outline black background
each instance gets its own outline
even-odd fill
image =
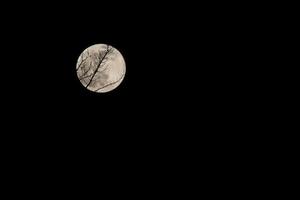
[[[183,159],[185,163],[193,162],[200,151],[206,160],[217,154],[221,158],[230,159],[225,155],[237,155],[241,157],[249,153],[242,150],[254,141],[263,141],[262,135],[255,138],[259,125],[266,123],[264,117],[268,111],[264,109],[269,102],[264,100],[264,96],[268,91],[268,84],[263,82],[266,70],[262,68],[267,63],[262,59],[267,56],[266,48],[270,35],[263,30],[270,24],[267,17],[254,17],[263,15],[263,10],[255,9],[255,16],[252,9],[247,5],[240,5],[239,9],[232,5],[197,5],[174,3],[167,6],[156,3],[119,3],[113,2],[105,4],[101,2],[99,6],[93,4],[65,6],[53,3],[40,5],[30,13],[23,10],[18,17],[5,21],[4,38],[8,43],[4,45],[6,62],[2,69],[3,78],[2,91],[4,103],[3,115],[5,116],[4,129],[13,144],[10,151],[21,149],[29,155],[36,155],[40,158],[50,158],[65,163],[84,158],[86,162],[101,162],[92,158],[101,156],[124,161],[147,162],[152,159],[167,162],[178,159]],[[126,62],[126,77],[117,89],[105,94],[95,94],[83,88],[77,78],[75,69],[78,57],[85,48],[98,43],[110,44],[121,52]]]
[[[172,4],[172,6],[149,4],[132,5],[128,3],[102,3],[100,7],[89,5],[87,9],[78,4],[68,7],[54,3],[41,5],[30,14],[25,12],[10,22],[6,21],[5,37],[10,43],[2,48],[7,49],[7,67],[3,67],[3,74],[13,74],[2,78],[4,97],[12,111],[10,119],[14,119],[16,115],[21,118],[20,122],[29,128],[38,129],[35,124],[50,128],[54,132],[63,132],[62,137],[67,139],[75,126],[86,134],[75,133],[79,136],[92,135],[96,137],[110,136],[110,127],[121,137],[131,132],[133,138],[137,135],[157,134],[168,140],[170,134],[185,138],[184,133],[215,130],[238,129],[250,122],[261,98],[257,95],[265,92],[260,83],[265,74],[260,65],[266,64],[259,59],[267,55],[264,49],[267,43],[261,41],[269,36],[264,30],[269,23],[267,19],[254,17],[263,15],[263,8],[256,10],[254,15],[249,7],[240,4],[240,9],[228,4],[204,5],[197,6]],[[74,69],[79,55],[85,48],[98,43],[104,43],[112,45],[122,53],[126,62],[126,77],[120,86],[112,92],[101,94],[95,94],[84,89],[78,80]],[[93,125],[90,131],[85,131],[86,127],[82,121],[90,121]],[[190,137],[197,137],[202,135],[191,133]],[[31,119],[29,126],[25,119]]]
[[[174,188],[193,190],[200,188],[192,182],[202,181],[210,190],[217,185],[222,188],[240,190],[245,180],[261,180],[256,170],[266,174],[270,173],[268,167],[262,167],[271,157],[273,150],[267,146],[277,135],[266,135],[272,125],[269,116],[277,112],[270,99],[265,98],[274,84],[268,80],[275,68],[270,69],[269,60],[273,59],[269,50],[276,46],[271,32],[267,31],[273,20],[264,10],[271,10],[270,5],[243,5],[235,3],[213,3],[208,4],[174,2],[164,5],[158,2],[140,3],[101,1],[97,4],[90,2],[82,2],[65,5],[58,3],[20,3],[4,10],[13,10],[8,14],[1,12],[2,35],[1,92],[2,107],[1,112],[1,146],[11,186],[18,182],[21,187],[28,186],[47,194],[56,191],[66,191],[76,195],[86,187],[90,190],[83,197],[101,188],[112,190],[123,188],[122,194],[133,190],[153,194],[151,187],[144,187],[143,182],[157,186],[154,190],[166,191],[175,195]],[[92,93],[83,88],[77,78],[75,69],[78,57],[85,48],[98,43],[110,44],[121,52],[126,62],[126,77],[118,88],[108,93],[102,94]],[[42,188],[45,180],[56,187]],[[32,180],[35,184],[30,185],[28,180]],[[229,185],[230,181],[234,182],[233,186]],[[132,190],[125,190],[130,186]]]

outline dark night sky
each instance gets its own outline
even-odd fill
[[[34,119],[52,118],[53,128],[64,124],[64,119],[70,119],[68,126],[80,125],[77,120],[79,116],[88,116],[95,122],[117,128],[126,127],[130,130],[139,130],[134,125],[139,124],[155,132],[164,127],[178,126],[187,129],[193,126],[193,120],[206,126],[213,125],[216,121],[225,126],[229,120],[229,125],[247,110],[254,108],[253,103],[258,100],[251,95],[257,86],[250,80],[258,65],[253,65],[254,61],[258,54],[252,49],[255,45],[255,32],[251,27],[251,20],[246,15],[242,16],[243,11],[230,12],[221,6],[200,7],[176,6],[169,8],[151,5],[144,5],[137,9],[126,10],[119,6],[108,5],[95,12],[98,7],[89,9],[54,7],[48,11],[42,10],[36,10],[37,14],[32,16],[26,15],[15,23],[27,24],[27,28],[24,27],[12,32],[7,29],[7,33],[12,39],[13,45],[7,48],[14,49],[15,45],[19,47],[17,57],[9,52],[9,62],[15,66],[4,70],[13,71],[14,78],[9,77],[3,81],[10,84],[3,89],[8,92],[5,98],[9,101],[17,101],[13,108],[24,117],[29,113],[33,113]],[[98,43],[107,43],[117,48],[124,56],[127,68],[125,79],[117,89],[107,94],[94,94],[84,89],[77,79],[75,69],[77,59],[81,52],[89,46]],[[116,8],[112,14],[109,8]],[[115,115],[121,116],[115,122]],[[44,124],[48,126],[49,121],[45,120]],[[8,88],[18,88],[16,91]]]
[[[89,1],[57,2],[13,2],[10,8],[3,5],[0,19],[1,25],[1,83],[1,138],[1,161],[3,189],[10,195],[35,196],[80,195],[102,197],[106,194],[138,197],[161,194],[165,191],[165,196],[182,194],[186,200],[186,195],[202,195],[202,191],[207,191],[210,196],[215,194],[236,196],[237,191],[247,195],[261,189],[265,190],[266,180],[270,180],[276,184],[278,179],[276,167],[282,156],[286,159],[285,146],[281,142],[289,126],[282,125],[282,130],[278,129],[278,103],[267,96],[273,87],[276,92],[276,100],[283,98],[268,78],[281,79],[271,74],[276,64],[270,65],[270,60],[277,61],[271,49],[275,49],[277,38],[272,38],[273,32],[267,30],[275,15],[263,16],[265,9],[278,13],[280,9],[271,9],[271,3],[264,8],[261,4],[237,2],[232,3],[211,1],[205,5],[198,2],[168,1],[97,1],[98,5]],[[105,94],[94,94],[84,89],[77,78],[75,70],[78,57],[85,48],[98,43],[107,43],[118,49],[123,55],[127,66],[125,79],[117,89]],[[279,20],[274,20],[275,27],[279,30],[277,24]]]
[[[110,181],[116,182],[120,177],[124,181],[122,185],[128,185],[126,180],[132,180],[144,187],[140,182],[144,180],[153,180],[155,187],[163,177],[177,184],[180,172],[186,177],[192,177],[192,184],[196,179],[194,173],[206,174],[212,182],[211,174],[232,174],[226,169],[220,172],[220,167],[228,167],[236,173],[236,169],[251,164],[247,156],[256,151],[263,156],[263,160],[269,156],[270,148],[267,154],[261,154],[259,148],[270,142],[269,136],[260,133],[269,131],[267,114],[276,112],[264,98],[268,93],[270,84],[264,84],[266,62],[261,59],[267,55],[265,50],[269,36],[264,30],[266,26],[261,17],[255,19],[249,6],[241,6],[237,9],[231,5],[193,5],[175,1],[166,6],[156,3],[126,3],[120,4],[110,0],[105,6],[101,0],[99,5],[86,3],[63,6],[55,3],[36,5],[30,16],[27,9],[23,9],[24,14],[8,21],[6,16],[0,19],[5,21],[2,30],[4,42],[2,48],[5,52],[1,66],[1,113],[4,117],[1,123],[4,154],[8,159],[8,168],[14,172],[8,174],[9,180],[16,181],[10,174],[25,174],[30,177],[22,179],[26,183],[36,173],[40,180],[49,180],[40,175],[51,176],[55,185],[64,184],[60,188],[66,189],[65,179],[77,184],[81,173],[86,177],[92,177],[94,181],[81,181],[78,185],[97,182],[93,186],[98,188],[98,181],[103,182],[102,175],[108,175]],[[106,43],[115,47],[123,54],[126,64],[126,76],[120,86],[111,92],[103,94],[95,94],[84,89],[77,78],[75,69],[78,57],[85,48],[98,43]],[[132,179],[132,175],[140,177],[136,180]],[[260,125],[265,125],[266,129],[261,129]],[[203,164],[208,169],[202,170]],[[250,157],[257,159],[256,155]]]

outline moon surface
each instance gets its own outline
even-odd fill
[[[87,89],[93,92],[102,93],[108,92],[113,90],[119,86],[123,80],[125,75],[126,69],[126,65],[123,57],[121,53],[115,48],[109,45],[105,44],[96,44],[89,47],[82,52],[79,57],[77,61],[76,68],[77,76],[82,85]]]

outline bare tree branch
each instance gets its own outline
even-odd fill
[[[107,59],[107,55],[113,51],[113,48],[108,45],[107,45],[106,49],[103,56],[102,57],[102,52],[99,52],[98,57],[99,61],[96,67],[95,71],[94,71],[92,76],[88,83],[85,87],[88,88],[92,82],[99,69],[103,62],[104,61],[108,60]]]
[[[80,77],[79,80],[83,80],[84,79],[92,76],[92,74],[89,75]]]
[[[84,58],[83,59],[84,53],[81,54],[81,61],[79,65],[78,63],[78,66],[76,70],[77,71],[80,69],[83,64],[84,62],[85,64],[85,62],[90,56],[88,49],[86,53],[88,55],[84,56],[86,57]]]

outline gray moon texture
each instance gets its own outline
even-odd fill
[[[76,68],[77,76],[82,85],[87,89],[94,92],[101,93],[112,91],[120,85],[124,78],[126,70],[126,65],[123,57],[121,53],[115,48],[109,45],[105,44],[96,44],[89,47],[82,52],[79,57],[77,61]]]

